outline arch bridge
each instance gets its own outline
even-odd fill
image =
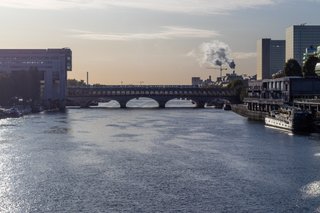
[[[68,87],[67,101],[67,105],[79,106],[82,107],[87,107],[102,100],[109,101],[114,100],[119,103],[121,108],[126,108],[127,103],[132,99],[145,98],[150,98],[154,100],[158,103],[160,108],[164,108],[167,102],[174,99],[183,99],[190,100],[195,103],[197,108],[204,108],[205,105],[209,103],[221,102],[221,99],[226,100],[234,104],[238,99],[234,90],[226,88],[214,87],[202,87],[187,85],[145,85],[141,86],[129,85],[115,85],[113,86],[92,86],[72,87]]]

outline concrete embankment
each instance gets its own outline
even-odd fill
[[[252,111],[250,111],[248,110],[246,105],[242,104],[236,104],[232,105],[232,111],[233,111],[238,114],[242,116],[246,117],[250,119],[260,121],[264,121],[264,119],[268,114],[268,112]]]
[[[32,113],[32,108],[29,106],[13,106],[15,107],[7,108],[0,108],[0,119],[13,118],[17,118],[22,116],[28,114]]]

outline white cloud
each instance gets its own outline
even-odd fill
[[[257,56],[256,52],[233,52],[232,55],[235,59],[246,59],[255,58]]]
[[[164,39],[188,38],[210,38],[220,35],[215,31],[201,29],[191,28],[175,26],[163,26],[161,31],[153,33],[99,33],[87,31],[75,30],[68,30],[73,33],[72,37],[89,40],[100,40],[121,41],[141,40]]]
[[[260,6],[273,5],[280,0],[227,0],[174,0],[111,0],[30,0],[26,1],[18,0],[0,0],[0,7],[7,7],[29,9],[44,9],[48,10],[53,9],[82,8],[95,8],[118,7],[134,8],[170,12],[188,13],[203,14],[209,14],[224,13],[240,9],[259,7]]]

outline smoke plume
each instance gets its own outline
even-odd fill
[[[220,41],[215,40],[215,41],[210,42],[206,42],[202,44],[201,44],[199,48],[201,57],[199,61],[202,66],[210,66],[208,67],[221,66],[227,64],[231,69],[235,69],[235,65],[236,66],[234,61],[231,57],[231,51],[230,47],[226,44]]]

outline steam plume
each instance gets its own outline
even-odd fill
[[[202,56],[200,60],[200,64],[202,65],[209,66],[221,66],[225,64],[228,64],[231,69],[235,69],[235,63],[233,59],[231,57],[231,50],[229,46],[221,41],[216,40],[211,42],[206,42],[200,45],[200,51]]]

